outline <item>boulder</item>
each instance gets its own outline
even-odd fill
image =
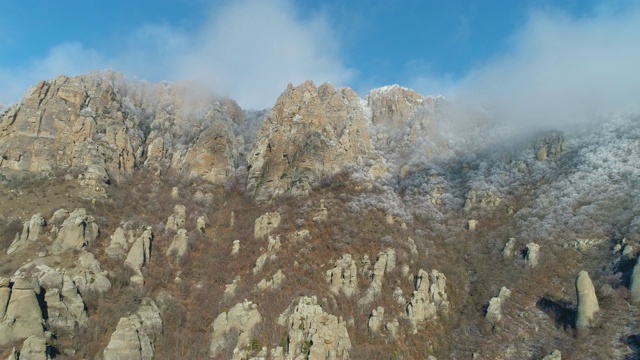
[[[549,354],[542,358],[542,360],[562,360],[562,355],[560,351],[558,350],[554,350]]]
[[[204,215],[199,217],[198,218],[196,221],[196,229],[202,233],[203,234],[205,233],[206,225],[206,220]]]
[[[231,255],[234,256],[238,254],[240,250],[240,240],[234,240],[233,243],[232,248]]]
[[[485,318],[490,325],[495,327],[502,319],[502,303],[511,295],[511,291],[505,287],[502,287],[498,296],[491,299],[488,306],[485,316]]]
[[[87,214],[85,209],[81,208],[73,211],[63,223],[59,231],[55,240],[52,245],[52,249],[56,252],[65,251],[75,249],[81,249],[95,241],[99,233],[98,225],[95,223],[95,219]]]
[[[598,300],[595,293],[595,289],[588,273],[583,270],[578,275],[575,282],[577,297],[578,307],[577,311],[576,326],[578,329],[587,328],[593,325],[595,319],[595,315],[599,310]]]

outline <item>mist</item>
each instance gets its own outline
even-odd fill
[[[464,78],[453,84],[449,82],[443,92],[450,92],[454,102],[471,109],[484,111],[489,117],[524,130],[570,127],[610,116],[640,112],[640,45],[640,7],[637,6],[623,13],[603,12],[583,18],[573,18],[563,13],[551,11],[534,11],[521,29],[509,39],[507,52],[496,56],[472,71]]]

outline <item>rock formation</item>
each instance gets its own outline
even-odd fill
[[[275,354],[281,353],[282,357],[273,357],[277,359],[297,359],[303,356],[309,359],[343,359],[348,358],[351,343],[345,322],[340,318],[326,313],[317,303],[317,298],[313,297],[304,297],[290,305],[288,309],[280,315],[278,323],[287,330],[287,347],[276,349]]]
[[[587,328],[593,325],[595,315],[599,310],[599,306],[597,298],[595,294],[595,289],[588,273],[583,270],[578,275],[575,282],[578,306],[577,310],[576,325],[578,329],[583,328]]]
[[[180,229],[174,237],[169,248],[167,249],[166,254],[167,257],[173,257],[178,263],[182,257],[184,257],[188,250],[189,244],[187,233],[186,229]]]
[[[368,328],[370,332],[375,334],[379,332],[383,324],[384,316],[384,309],[382,306],[378,306],[377,308],[372,310],[372,312],[369,317],[368,324]]]
[[[32,335],[25,340],[19,353],[18,360],[49,360],[50,358],[47,352],[47,345],[46,340],[44,337]]]
[[[502,252],[503,258],[508,259],[509,259],[513,256],[514,252],[515,244],[515,239],[513,238],[509,238],[509,240],[505,245]]]
[[[417,327],[426,320],[435,318],[438,314],[446,315],[449,310],[449,304],[446,292],[446,277],[441,273],[436,270],[432,270],[431,274],[429,274],[421,268],[415,279],[415,289],[411,300],[406,307],[406,315],[411,321],[416,332]]]
[[[31,219],[23,224],[23,229],[20,235],[16,234],[16,238],[7,251],[8,255],[21,250],[28,246],[29,244],[38,240],[41,232],[43,228],[46,224],[45,220],[39,212],[31,217]]]
[[[103,360],[109,360],[129,359],[136,360],[150,360],[154,358],[154,342],[162,332],[162,322],[158,308],[153,300],[147,298],[143,299],[137,312],[127,317],[124,317],[119,320],[116,330],[111,336],[109,343],[103,352]]]
[[[531,267],[534,267],[538,265],[539,259],[539,251],[540,247],[538,244],[531,242],[526,245],[527,249],[526,257],[525,260],[527,265]]]
[[[44,335],[43,330],[43,316],[36,295],[36,289],[39,293],[40,288],[31,281],[26,279],[18,278],[11,282],[7,279],[0,279],[0,321],[0,347],[33,336],[41,337]]]
[[[150,260],[151,250],[151,245],[153,238],[150,226],[136,239],[131,248],[124,263],[127,266],[133,270],[135,274],[131,278],[131,282],[135,284],[142,285],[144,281],[141,271],[141,268]]]
[[[278,99],[271,112],[266,116],[255,147],[246,160],[249,166],[248,189],[259,199],[268,199],[279,194],[288,193],[299,195],[308,194],[313,183],[336,174],[347,164],[359,165],[364,163],[365,157],[373,151],[362,103],[354,91],[345,88],[337,89],[326,83],[317,88],[311,81],[307,81],[297,87],[290,86]]]
[[[210,357],[215,358],[224,357],[223,353],[224,349],[233,348],[233,359],[238,359],[242,358],[238,350],[243,350],[247,348],[250,343],[254,330],[262,321],[262,317],[257,309],[257,305],[248,300],[237,304],[228,311],[221,314],[216,318],[212,325],[213,331],[210,349]],[[228,334],[232,334],[237,335],[237,342],[234,344],[227,344],[226,339]]]
[[[558,350],[554,350],[549,354],[542,358],[542,360],[562,360],[562,353]]]
[[[333,269],[327,271],[326,278],[332,292],[337,295],[341,291],[345,296],[350,297],[357,292],[358,288],[357,277],[357,269],[355,261],[350,254],[344,254],[342,258],[336,261]]]
[[[511,291],[505,287],[502,287],[498,296],[491,299],[488,306],[485,316],[485,318],[490,325],[495,327],[502,319],[502,303],[511,295]]]
[[[73,249],[81,249],[93,242],[97,238],[99,231],[95,219],[87,214],[85,209],[82,208],[74,210],[63,223],[59,231],[55,240],[52,245],[52,249],[57,252],[67,251]]]
[[[279,250],[281,246],[280,236],[275,237],[269,236],[268,247],[265,252],[258,257],[256,261],[255,265],[253,269],[253,274],[258,273],[264,266],[268,259],[272,261],[277,258],[276,254],[277,250]]]
[[[358,300],[358,304],[360,307],[364,307],[371,303],[380,293],[385,272],[392,271],[395,267],[395,250],[388,248],[383,252],[379,253],[372,273],[369,275],[371,279],[371,283],[365,294]]]
[[[266,290],[272,291],[280,288],[286,278],[282,271],[278,270],[269,280],[263,278],[257,285],[257,289],[260,291],[268,291]]]
[[[276,212],[267,212],[255,220],[254,225],[254,238],[258,239],[263,237],[271,233],[279,226],[281,221],[281,217],[280,213]]]
[[[173,210],[173,214],[169,216],[169,217],[165,226],[165,230],[176,232],[180,229],[184,228],[186,219],[186,207],[183,205],[175,205]]]

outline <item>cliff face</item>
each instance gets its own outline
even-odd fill
[[[43,81],[27,91],[20,103],[7,111],[0,122],[0,168],[38,172],[47,172],[60,169],[80,174],[80,179],[92,185],[108,182],[143,167],[159,170],[172,168],[200,175],[215,183],[224,183],[229,175],[233,177],[237,159],[235,140],[231,123],[242,122],[242,112],[234,101],[207,96],[190,94],[187,87],[128,82],[121,75],[107,72],[71,78],[62,76],[48,82]]]
[[[248,187],[260,200],[288,192],[295,194],[308,194],[314,181],[334,175],[346,166],[363,166],[365,158],[372,155],[373,148],[370,138],[363,103],[351,89],[336,89],[330,84],[326,83],[317,88],[310,80],[295,88],[291,86],[280,96],[272,110],[266,117],[257,138],[257,143],[247,160],[249,168]]]

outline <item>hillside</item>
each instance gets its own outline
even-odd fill
[[[0,119],[0,336],[0,357],[16,359],[447,359],[635,359],[640,354],[640,268],[637,264],[640,245],[640,115],[620,114],[572,126],[525,131],[482,114],[462,111],[449,99],[426,97],[396,85],[372,90],[363,100],[353,90],[309,81],[287,87],[270,110],[245,111],[233,101],[189,84],[153,84],[130,80],[117,73],[103,72],[39,82],[27,91],[19,104],[4,109]]]

